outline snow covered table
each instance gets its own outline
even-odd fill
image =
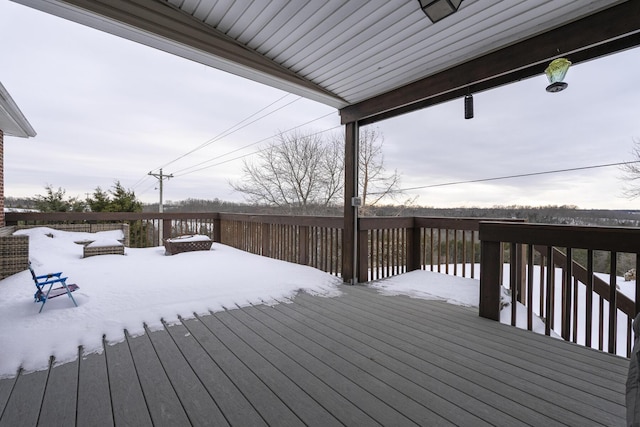
[[[184,235],[186,236],[181,236],[164,240],[165,254],[168,255],[172,255],[184,252],[195,251],[209,251],[213,242],[208,236],[202,235]]]
[[[111,254],[120,255],[124,255],[124,244],[116,239],[99,239],[84,245],[83,252],[83,258],[99,255],[106,255]]]

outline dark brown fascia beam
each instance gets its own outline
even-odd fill
[[[208,65],[207,55],[220,58],[228,64],[230,69],[242,68],[252,70],[252,74],[264,76],[262,80],[255,80],[335,106],[342,106],[347,103],[336,95],[305,79],[270,59],[247,48],[233,39],[163,1],[151,0],[13,0],[20,3],[135,41]],[[296,86],[300,90],[294,90],[286,85]],[[238,72],[243,77],[248,77]]]
[[[342,124],[358,121],[363,126],[464,96],[468,91],[475,93],[524,79],[542,73],[550,60],[560,56],[566,56],[575,64],[640,45],[640,1],[632,0],[626,2],[496,51],[465,63],[399,88],[341,109],[340,112]]]

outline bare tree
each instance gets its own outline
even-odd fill
[[[623,186],[623,195],[630,199],[634,199],[640,196],[640,139],[633,139],[633,147],[631,153],[634,160],[619,167],[623,173],[622,179],[628,183]]]
[[[280,133],[274,142],[259,152],[257,162],[245,161],[242,169],[243,177],[240,182],[230,183],[235,190],[244,193],[250,203],[273,205],[281,207],[301,208],[305,213],[310,206],[326,206],[337,202],[342,190],[342,186],[340,177],[344,168],[340,146],[332,139],[326,144],[318,134],[304,134],[300,132]]]
[[[309,214],[316,207],[336,206],[342,199],[344,187],[344,134],[334,134],[324,141],[318,134],[296,132],[278,135],[275,141],[260,151],[255,162],[245,161],[242,170],[243,176],[241,181],[229,183],[235,190],[244,193],[248,202],[297,209]],[[379,129],[362,129],[360,136],[359,177],[360,193],[363,199],[363,211],[384,199],[393,198],[398,194],[399,175],[396,170],[390,174],[385,170],[382,149],[384,139]]]
[[[384,138],[378,128],[365,128],[360,131],[359,142],[359,187],[362,198],[362,213],[367,214],[367,208],[374,206],[383,200],[389,198],[395,200],[402,192],[399,190],[400,176],[396,169],[391,173],[387,173],[384,164],[383,146],[384,142]]]

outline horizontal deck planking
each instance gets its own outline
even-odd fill
[[[49,370],[0,380],[0,426],[71,425],[239,425],[254,426],[277,425],[506,425],[624,425],[624,387],[629,360],[479,318],[476,309],[400,296],[383,296],[372,288],[344,286],[340,297],[330,298],[301,294],[285,304],[250,306],[182,320],[178,324],[134,338],[125,333],[126,340],[98,354],[81,355],[75,362],[59,365],[54,362]]]

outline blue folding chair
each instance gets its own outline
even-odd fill
[[[61,277],[63,272],[51,273],[44,275],[36,275],[29,261],[29,269],[31,273],[37,289],[36,293],[34,295],[34,302],[39,302],[42,304],[40,308],[39,313],[41,312],[47,300],[66,294],[70,297],[76,307],[77,307],[77,303],[71,293],[80,288],[74,284],[66,284],[67,277]],[[52,289],[53,285],[58,283],[62,286]]]

